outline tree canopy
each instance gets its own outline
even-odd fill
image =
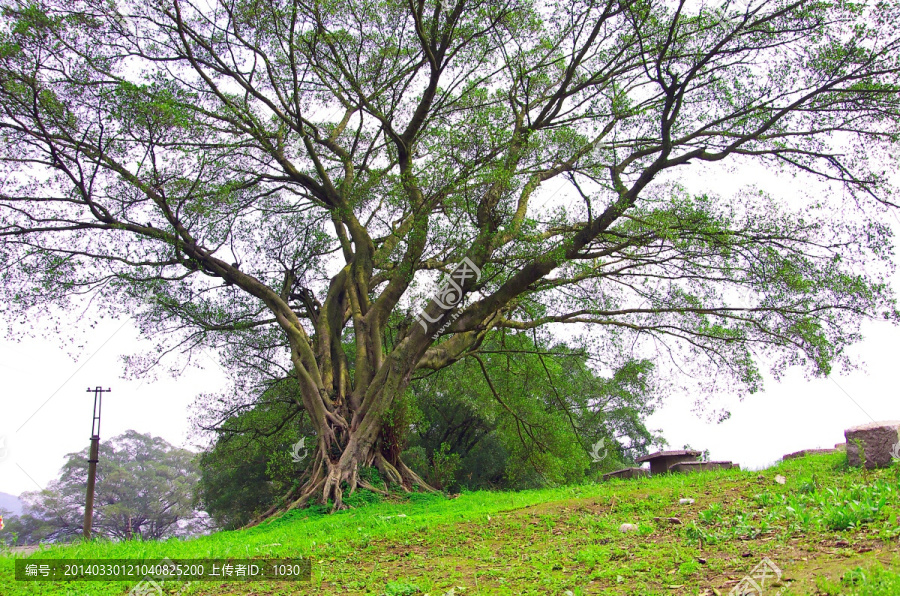
[[[343,491],[371,485],[359,476],[360,467],[375,466],[385,478],[409,488],[427,484],[404,464],[383,425],[388,411],[416,374],[446,368],[478,352],[490,332],[588,327],[594,351],[611,370],[636,355],[666,358],[709,379],[709,388],[756,390],[762,378],[754,352],[768,359],[776,372],[794,363],[825,375],[859,336],[859,322],[866,317],[898,319],[887,279],[894,247],[884,211],[897,203],[884,165],[900,141],[900,41],[898,4],[807,0],[757,0],[726,13],[693,3],[655,0],[576,0],[548,5],[528,0],[317,0],[306,3],[284,0],[0,0],[5,19],[0,36],[0,285],[4,320],[23,321],[48,305],[89,305],[100,312],[132,316],[161,342],[158,352],[131,364],[149,367],[163,354],[214,345],[245,382],[287,371],[294,375],[318,444],[298,505],[313,497],[341,507]],[[682,175],[716,164],[796,175],[820,183],[813,198],[759,188],[690,190]]]

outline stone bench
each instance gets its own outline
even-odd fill
[[[649,472],[647,469],[636,467],[630,467],[622,469],[616,471],[607,473],[602,476],[602,480],[605,481],[615,478],[621,478],[623,479],[639,477],[645,477],[649,476]]]
[[[741,469],[736,465],[729,461],[707,461],[705,462],[682,462],[674,464],[669,468],[669,472],[678,473],[686,473],[725,469],[725,470],[734,468]]]
[[[820,454],[835,453],[837,449],[806,449],[784,455],[781,460],[787,460],[802,457],[813,454]]]
[[[900,420],[874,422],[853,427],[844,431],[847,455],[849,465],[859,467],[863,465],[868,469],[888,467],[893,463],[893,456],[900,448],[894,445],[900,445]]]

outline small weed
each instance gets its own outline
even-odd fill
[[[857,567],[846,572],[841,579],[841,586],[850,590],[842,589],[837,593],[848,596],[895,596],[900,593],[900,572],[884,568],[880,563],[867,569]]]
[[[683,576],[689,576],[695,574],[700,568],[700,564],[696,561],[690,560],[692,561],[687,561],[681,564],[678,569],[678,573]]]
[[[698,516],[700,522],[706,525],[712,525],[721,523],[724,515],[724,507],[719,503],[713,503],[705,510],[699,513]]]
[[[809,494],[814,493],[818,491],[820,487],[815,474],[808,480],[801,482],[798,487],[798,491],[803,494]]]
[[[823,576],[821,576],[816,578],[815,582],[818,593],[824,596],[837,596],[842,593],[842,589],[840,583]]]
[[[698,526],[693,522],[685,527],[684,526],[683,535],[689,542],[691,544],[703,543],[709,545],[714,545],[720,542],[720,536],[716,533],[707,530]]]
[[[402,582],[388,582],[385,587],[384,596],[409,596],[422,592],[417,585]]]
[[[359,489],[351,494],[345,494],[343,501],[349,506],[355,508],[376,504],[381,502],[382,498],[379,494],[365,489]]]

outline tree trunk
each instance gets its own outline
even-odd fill
[[[313,338],[307,335],[296,313],[279,297],[260,291],[288,338],[293,366],[300,386],[300,404],[309,415],[317,436],[315,455],[300,490],[287,494],[283,505],[269,510],[249,525],[254,525],[271,516],[312,502],[333,503],[332,511],[346,507],[343,496],[360,488],[385,493],[359,476],[362,469],[375,467],[387,486],[397,485],[407,492],[415,489],[437,492],[400,460],[403,435],[402,422],[390,426],[391,407],[403,396],[417,367],[439,368],[457,359],[468,349],[480,343],[491,324],[482,325],[478,330],[458,333],[427,355],[442,325],[449,320],[467,288],[479,280],[480,270],[467,257],[451,275],[453,303],[447,304],[434,297],[415,322],[398,329],[399,337],[388,352],[384,353],[386,320],[410,280],[400,277],[391,281],[401,284],[392,291],[386,290],[379,301],[369,302],[368,280],[371,276],[371,244],[363,230],[356,229],[355,245],[360,248],[350,264],[333,278],[325,301],[320,307],[312,303],[307,290],[295,294],[307,298],[305,312],[315,331]],[[356,356],[352,373],[341,342],[343,327],[352,321]],[[421,255],[423,245],[413,248]],[[344,228],[337,226],[339,237]]]
[[[332,503],[332,511],[345,508],[344,495],[363,489],[386,495],[386,490],[367,481],[361,471],[367,468],[375,468],[386,487],[397,486],[407,492],[418,490],[439,493],[401,460],[404,419],[388,420],[388,411],[404,393],[412,373],[411,366],[402,367],[382,365],[364,394],[336,404],[333,412],[326,409],[323,413],[314,456],[304,473],[304,483],[285,494],[283,505],[272,507],[244,527],[252,527],[269,518],[293,509],[316,503]],[[351,404],[359,404],[354,411]],[[400,373],[400,368],[409,369]]]

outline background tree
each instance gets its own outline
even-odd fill
[[[897,153],[900,94],[897,3],[761,0],[728,17],[685,2],[576,0],[550,6],[527,0],[316,0],[310,3],[252,0],[189,1],[0,0],[5,18],[0,39],[0,285],[4,319],[23,321],[48,304],[75,306],[83,295],[110,314],[132,314],[162,345],[139,368],[178,348],[221,347],[225,361],[276,378],[271,369],[292,371],[318,442],[296,506],[313,497],[341,507],[343,491],[363,485],[359,469],[374,465],[388,481],[408,487],[425,484],[401,459],[383,420],[419,370],[439,370],[477,353],[491,330],[524,331],[550,325],[592,325],[593,348],[611,370],[635,356],[660,356],[709,381],[702,389],[756,390],[761,378],[751,346],[778,372],[795,363],[822,375],[842,360],[864,317],[898,318],[886,278],[893,244],[882,214],[893,198],[883,160]],[[715,162],[782,169],[823,183],[812,200],[792,192],[776,198],[752,189],[734,196],[689,192],[675,175]],[[435,297],[432,282],[440,272],[448,276]]]
[[[193,452],[173,447],[162,439],[131,430],[101,443],[95,490],[93,533],[112,539],[123,540],[138,537],[145,539],[160,539],[172,536],[190,536],[206,528],[205,515],[192,508],[192,489],[199,475]],[[88,448],[82,452],[69,454],[59,479],[51,482],[46,490],[24,493],[25,509],[17,527],[20,543],[55,542],[76,539],[83,533],[85,493],[88,465]]]
[[[16,514],[0,508],[0,513],[3,517],[5,527],[0,537],[0,542],[9,546],[39,544],[50,532],[46,521],[26,512]]]
[[[308,449],[304,448],[300,454],[306,455],[300,463],[293,462],[293,446],[302,439],[314,452],[314,429],[303,416],[304,411],[296,402],[299,391],[296,379],[287,377],[271,381],[260,396],[246,405],[233,406],[217,400],[202,403],[195,422],[195,429],[213,434],[214,440],[208,449],[201,454],[199,461],[201,476],[195,491],[197,508],[208,512],[219,527],[232,530],[241,527],[273,506],[283,504],[285,493],[290,494],[301,485],[303,478],[298,472],[309,462]]]
[[[530,334],[493,334],[488,336],[479,351],[456,366],[430,374],[412,382],[408,408],[414,411],[405,459],[429,481],[439,476],[440,462],[450,454],[459,455],[459,468],[449,481],[467,489],[492,488],[514,489],[582,481],[647,453],[651,443],[663,444],[662,438],[648,430],[643,423],[656,407],[652,362],[645,361],[628,362],[607,378],[590,369],[588,354],[563,344],[549,345],[533,339]],[[594,463],[588,454],[599,441],[600,462]]]

